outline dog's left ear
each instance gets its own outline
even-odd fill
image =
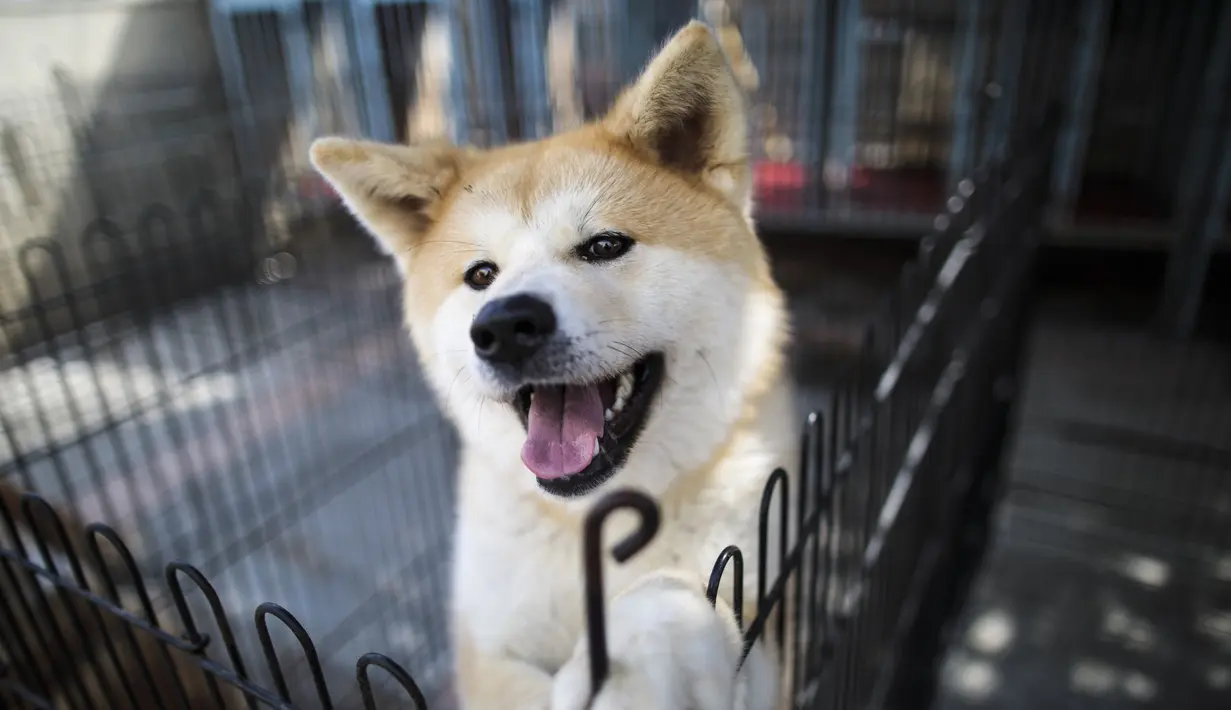
[[[390,253],[403,253],[423,236],[435,222],[443,199],[459,178],[467,152],[444,141],[435,141],[409,146],[333,137],[317,139],[310,148],[310,159],[313,165],[338,193],[348,208]]]
[[[635,149],[663,165],[700,178],[726,195],[744,211],[749,210],[751,197],[751,173],[749,168],[746,101],[732,69],[716,37],[706,25],[694,20],[678,32],[649,64],[639,79],[622,94],[602,123],[614,134],[629,141]]]

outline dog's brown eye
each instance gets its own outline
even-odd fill
[[[468,286],[475,290],[483,290],[490,286],[494,281],[498,273],[496,265],[489,262],[478,262],[469,267],[465,273],[463,279]]]
[[[633,244],[633,240],[625,235],[613,232],[606,232],[593,237],[578,247],[578,256],[585,261],[608,261],[613,260],[625,254]]]

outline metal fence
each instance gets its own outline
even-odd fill
[[[183,211],[151,205],[131,225],[99,218],[70,247],[55,239],[25,244],[20,263],[33,291],[37,275],[53,274],[61,288],[4,317],[5,331],[33,328],[45,337],[4,355],[4,481],[39,492],[4,514],[1,692],[12,705],[33,707],[298,706],[311,696],[326,707],[409,700],[437,708],[450,706],[448,643],[443,625],[454,438],[420,380],[396,310],[395,274],[365,243],[326,229],[287,251],[254,249],[267,241],[248,201],[206,192]],[[762,586],[745,634],[754,641],[777,605],[795,616],[795,679],[799,707],[860,707],[892,690],[880,673],[908,644],[925,586],[955,564],[953,526],[970,519],[964,507],[993,479],[1019,343],[1050,158],[1048,133],[961,183],[879,316],[869,326],[857,362],[825,411],[809,418],[800,471],[773,475],[762,500],[761,549],[724,552],[710,588],[748,564],[764,568],[770,535],[782,534],[779,578]],[[597,506],[632,505],[653,515],[654,501],[618,491]],[[105,520],[82,534],[58,521],[48,503],[81,519]],[[63,266],[69,248],[88,256],[83,280]],[[271,596],[300,611],[306,624],[263,600]],[[255,626],[226,611],[256,607]],[[269,630],[269,615],[291,630],[290,637]],[[602,608],[589,610],[592,639],[602,616]],[[156,585],[158,559],[175,561]],[[217,271],[249,276],[218,285]],[[385,647],[399,662],[363,651]],[[388,675],[368,678],[372,664]],[[198,279],[210,289],[183,288]]]
[[[48,558],[58,533],[16,511],[5,519],[3,647],[0,698],[43,708],[59,687],[69,707],[132,706],[133,693],[168,676],[164,647],[188,686],[237,687],[258,704],[352,705],[405,700],[409,668],[431,708],[450,707],[448,644],[442,620],[454,434],[431,402],[399,323],[393,269],[336,222],[301,155],[309,137],[332,130],[395,140],[437,130],[480,144],[537,136],[595,114],[668,31],[694,13],[713,20],[755,102],[754,151],[763,222],[817,229],[875,224],[928,235],[840,390],[809,426],[809,461],[765,503],[800,524],[781,579],[758,602],[796,605],[796,705],[845,709],[908,690],[912,671],[894,672],[893,656],[928,659],[929,629],[911,622],[945,590],[919,586],[959,564],[956,525],[977,524],[990,487],[1026,299],[1024,287],[1045,203],[1076,215],[1081,187],[1104,170],[1154,177],[1207,235],[1191,257],[1177,260],[1175,281],[1191,293],[1193,267],[1223,237],[1230,170],[1209,158],[1222,154],[1231,12],[1215,0],[1165,8],[1139,2],[790,2],[670,3],[231,0],[210,5],[221,78],[145,124],[113,109],[131,96],[165,96],[148,87],[89,101],[57,142],[30,128],[47,114],[6,110],[0,318],[0,476],[82,519],[108,522],[134,554],[115,577],[79,575],[70,555]],[[1058,151],[1048,139],[974,174],[1053,98],[1064,106]],[[1117,69],[1136,41],[1159,50],[1148,81],[1132,82]],[[1114,136],[1156,136],[1136,157],[1114,149]],[[1161,74],[1179,44],[1178,80],[1168,86]],[[153,584],[165,559],[188,560],[165,581]],[[298,612],[303,627],[262,602],[271,597]],[[45,662],[56,657],[81,659],[66,677]],[[292,628],[291,636],[263,631],[271,613]],[[226,612],[261,607],[256,626]],[[181,592],[185,577],[209,592]],[[364,681],[371,664],[392,672]],[[400,666],[364,651],[383,648]]]
[[[1046,81],[1065,109],[1051,199],[1057,236],[1117,243],[1166,245],[1209,205],[1199,188],[1216,163],[1231,60],[1231,19],[1220,0],[1191,0],[1164,4],[1143,0],[677,0],[212,0],[207,4],[219,75],[195,106],[213,126],[229,126],[228,146],[205,157],[234,153],[233,169],[251,177],[282,173],[293,185],[306,174],[306,144],[315,135],[335,131],[394,141],[437,132],[479,146],[542,136],[600,113],[659,43],[692,16],[715,25],[754,104],[752,143],[764,222],[772,225],[917,234],[957,182],[1012,132],[1033,82]],[[88,131],[100,90],[75,88],[47,101],[16,97],[5,117],[25,150],[11,178],[18,193],[57,162],[41,145],[44,124],[65,122],[47,107],[65,103],[71,126]],[[1046,78],[1035,76],[1032,55],[1042,45],[1053,53]],[[142,151],[111,149],[116,157]]]
[[[323,234],[291,252],[258,250],[261,224],[242,203],[205,192],[181,213],[159,204],[148,207],[132,225],[101,218],[80,235],[80,246],[52,239],[25,244],[21,266],[31,283],[51,272],[61,288],[25,308],[3,313],[4,332],[32,331],[44,337],[3,355],[0,460],[5,483],[31,489],[83,518],[107,521],[122,533],[144,570],[157,570],[161,559],[190,559],[213,580],[230,608],[244,608],[271,596],[311,613],[314,632],[328,641],[330,662],[355,639],[377,642],[413,661],[426,684],[444,675],[443,572],[447,559],[454,436],[429,397],[398,316],[395,273],[361,239],[331,241]],[[63,262],[71,249],[90,256],[85,277],[74,278]],[[354,518],[344,536],[330,522]],[[412,522],[401,520],[407,510],[422,510]],[[233,275],[229,283],[218,281],[220,271]]]
[[[127,81],[95,86],[58,69],[46,94],[0,91],[0,211],[8,228],[0,238],[0,301],[9,308],[28,299],[12,253],[28,237],[78,233],[99,213],[131,222],[152,199],[178,206],[200,189],[234,184],[266,222],[265,237],[282,243],[336,204],[306,164],[307,141],[323,133],[346,133],[393,141],[440,133],[480,146],[540,137],[598,114],[664,37],[689,17],[700,16],[715,25],[753,102],[752,145],[759,221],[770,229],[913,236],[924,230],[960,177],[989,156],[1029,114],[1041,91],[1061,102],[1063,117],[1049,202],[1050,239],[1102,245],[1171,249],[1176,273],[1164,303],[1178,331],[1186,332],[1210,254],[1228,246],[1227,192],[1216,177],[1231,170],[1225,125],[1231,74],[1231,9],[1219,0],[1162,3],[1145,0],[671,0],[212,0],[206,4],[216,73],[184,83]],[[69,252],[67,266],[76,269],[86,257]]]

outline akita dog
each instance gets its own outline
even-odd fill
[[[582,518],[597,495],[622,486],[654,495],[663,511],[660,533],[635,559],[605,569],[611,673],[591,707],[630,710],[772,708],[783,694],[776,638],[762,640],[739,667],[743,643],[729,604],[709,605],[704,584],[719,551],[734,543],[748,556],[745,599],[755,599],[758,501],[771,470],[795,463],[796,431],[784,353],[789,338],[785,304],[753,227],[745,99],[714,33],[696,21],[675,34],[602,120],[540,141],[481,151],[437,142],[408,146],[326,137],[312,145],[311,159],[356,217],[389,250],[405,277],[404,318],[426,372],[463,441],[451,605],[458,692],[467,710],[581,709],[591,699],[581,573]],[[616,513],[607,532],[612,539],[632,529],[634,516]]]

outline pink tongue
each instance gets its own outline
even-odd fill
[[[551,479],[577,473],[585,469],[594,457],[595,443],[601,434],[604,426],[604,409],[598,386],[553,386],[536,388],[533,394],[528,420],[528,435],[522,451],[522,461],[538,478]]]

